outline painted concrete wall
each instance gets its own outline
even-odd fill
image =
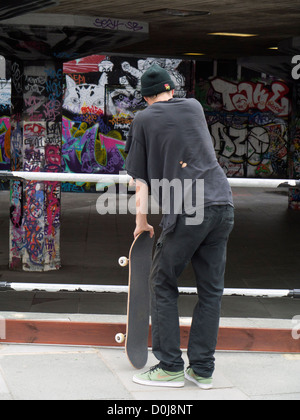
[[[203,105],[219,163],[228,177],[300,178],[300,128],[299,108],[300,94],[282,81],[261,79],[236,81],[220,76],[195,81],[195,67],[192,61],[163,59],[92,56],[67,63],[62,70],[42,68],[40,74],[32,68],[23,73],[14,68],[12,84],[13,113],[10,108],[10,82],[0,81],[0,170],[44,170],[52,172],[96,173],[106,174],[119,173],[125,166],[124,148],[130,126],[136,112],[143,110],[146,105],[140,93],[140,76],[155,60],[170,72],[176,86],[176,97],[196,96]],[[22,268],[34,271],[59,268],[60,242],[60,183],[21,183],[15,180],[11,185],[11,201],[10,260],[11,268]],[[64,184],[61,190],[79,192],[92,191],[94,186],[87,184]],[[290,190],[289,204],[292,209],[300,209],[299,189]]]
[[[176,94],[183,97],[196,95],[203,105],[219,161],[228,177],[273,177],[277,178],[300,177],[300,166],[299,115],[292,110],[298,109],[300,93],[296,101],[292,99],[292,88],[283,82],[275,79],[264,80],[260,79],[236,81],[222,76],[222,67],[217,77],[196,82],[196,94],[194,90],[194,73],[193,62],[189,61],[159,59],[159,63],[171,72],[177,87]],[[65,95],[63,101],[62,143],[62,167],[65,172],[106,173],[117,173],[124,168],[124,145],[131,122],[136,112],[144,108],[145,104],[140,95],[140,76],[155,59],[143,58],[91,56],[80,60],[74,60],[64,65],[64,77]],[[10,169],[9,137],[10,133],[9,116],[9,83],[3,83],[0,93],[0,169]],[[93,186],[86,184],[63,184],[63,191],[89,191]],[[297,190],[292,195],[297,198]]]
[[[198,87],[199,99],[203,105],[219,162],[228,177],[243,177],[288,178],[289,127],[289,121],[292,108],[290,89],[283,81],[251,81],[235,82],[217,77],[209,81],[202,82]]]

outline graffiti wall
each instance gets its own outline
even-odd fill
[[[44,127],[40,125],[34,129],[47,129],[48,149],[50,151],[50,137],[62,136],[62,155],[61,168],[64,172],[77,173],[98,173],[105,174],[118,173],[125,168],[124,148],[131,122],[137,112],[144,109],[146,105],[140,93],[140,80],[142,73],[155,62],[168,70],[176,85],[176,97],[187,97],[193,95],[193,86],[194,65],[192,61],[185,61],[178,59],[167,59],[110,57],[95,55],[69,62],[64,65],[64,76],[59,82],[64,85],[63,116],[61,133],[56,133],[57,129],[56,125]],[[28,165],[28,171],[32,166],[32,162],[45,159],[45,155],[38,147],[33,150],[27,148],[26,154],[22,155],[22,145],[18,145],[18,140],[23,134],[22,130],[17,121],[13,125],[14,139],[10,154],[10,135],[11,131],[9,117],[11,83],[6,81],[0,90],[0,103],[4,104],[0,110],[0,170],[16,169],[21,168],[23,164],[20,160],[25,158],[24,165]],[[53,121],[59,112],[60,103],[55,97],[58,93],[60,87],[54,82],[47,82],[44,87],[42,79],[32,77],[29,81],[32,85],[24,96],[25,105],[28,109],[28,120],[32,121],[42,117],[46,120]],[[64,183],[62,187],[63,191],[76,191],[81,192],[94,190],[95,186],[88,184]],[[17,87],[20,82],[21,72],[13,71],[14,78],[13,85]],[[42,99],[45,92],[49,92],[55,99],[51,102],[46,102]],[[55,156],[55,141],[50,152]],[[35,90],[34,96],[31,90]]]
[[[110,57],[96,55],[68,62],[64,66],[64,76],[61,82],[64,86],[62,134],[62,170],[66,172],[116,174],[125,167],[124,148],[130,125],[136,113],[144,108],[145,104],[140,93],[140,76],[155,61],[170,72],[176,85],[176,96],[183,97],[194,96],[194,62],[172,59],[134,58],[115,56]],[[290,151],[293,162],[293,177],[299,178],[300,173],[299,130],[295,131],[292,142],[289,141],[290,135],[291,90],[284,82],[275,80],[268,81],[262,80],[235,82],[218,77],[214,79],[203,81],[197,87],[197,97],[203,105],[219,162],[228,177],[266,177],[285,178],[291,175],[288,159]],[[7,105],[0,110],[0,168],[8,170],[10,163],[9,139],[10,131]],[[63,191],[90,191],[93,187],[88,184],[63,184]],[[2,101],[8,103],[9,88],[1,89]],[[55,113],[55,105],[42,111],[51,117],[50,113]],[[33,102],[29,109],[36,110],[39,104]]]
[[[189,61],[145,58],[146,59],[98,56],[92,56],[84,59],[67,63],[64,67],[66,89],[63,102],[62,157],[62,164],[64,172],[113,174],[123,170],[125,166],[124,148],[131,122],[137,112],[144,109],[146,105],[140,93],[140,78],[144,71],[156,62],[169,71],[176,85],[176,96],[183,97],[190,96],[193,91],[193,63]],[[88,190],[92,187],[87,184],[64,184],[63,191],[81,191]]]
[[[202,82],[199,87],[199,99],[204,107],[206,116],[219,162],[228,177],[253,177],[284,178],[288,177],[289,127],[289,116],[291,112],[291,97],[289,87],[280,81],[273,81],[269,83],[258,81],[248,81],[237,83],[219,78],[215,78],[210,81]]]
[[[291,156],[290,171],[290,178],[300,179],[300,87],[298,83],[295,86],[293,98],[293,109],[290,127],[291,138],[290,145]],[[300,210],[300,189],[293,188],[289,192],[289,207],[294,210]]]
[[[10,114],[11,92],[11,82],[4,80],[0,80],[0,170],[10,170]],[[7,183],[0,183],[0,189],[7,188]]]

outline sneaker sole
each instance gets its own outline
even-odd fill
[[[141,385],[157,387],[164,387],[179,388],[184,387],[185,383],[183,382],[179,382],[165,381],[167,382],[159,381],[152,381],[144,380],[140,379],[135,376],[133,378],[133,382],[134,382]]]
[[[185,374],[185,378],[190,381],[197,385],[200,388],[204,390],[209,390],[213,388],[213,384],[202,384],[192,377],[186,373]]]

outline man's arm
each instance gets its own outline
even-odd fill
[[[148,194],[149,190],[147,184],[141,181],[137,180],[136,183],[136,228],[134,232],[134,236],[135,238],[141,233],[145,231],[149,231],[151,239],[154,235],[154,230],[153,226],[149,225],[147,217],[148,211]]]

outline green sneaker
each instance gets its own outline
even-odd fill
[[[172,372],[166,371],[161,368],[158,365],[153,367],[148,371],[142,374],[136,375],[133,378],[133,382],[143,385],[163,387],[172,387],[176,388],[183,387],[185,383],[184,380],[184,371],[176,372]]]
[[[204,390],[207,390],[212,389],[213,385],[213,383],[212,378],[204,378],[197,375],[196,375],[192,369],[193,368],[188,368],[185,373],[185,378],[194,383],[199,387]]]

